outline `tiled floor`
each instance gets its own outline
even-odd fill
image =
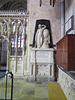
[[[35,84],[33,81],[33,83],[25,81],[24,79],[14,79],[14,83],[13,87],[14,85],[13,96],[13,100],[48,100],[48,92],[47,83],[39,83],[35,82]],[[1,80],[0,81],[0,100],[2,98],[3,100],[4,95],[3,95],[5,91],[4,92],[5,86],[5,79]],[[10,96],[10,85],[11,87],[10,83],[10,79],[9,78],[8,85],[8,99]]]

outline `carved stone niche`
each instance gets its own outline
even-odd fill
[[[51,32],[50,21],[48,20],[40,19],[42,20],[37,20],[36,23],[34,35],[33,42],[32,48],[33,47],[31,50],[31,54],[30,65],[30,80],[43,81],[54,81],[54,58],[53,54],[54,56],[54,51],[53,47],[52,38]]]
[[[51,31],[50,20],[42,19],[38,20],[36,20],[36,22],[34,34],[32,47],[33,47],[37,48],[36,41],[36,37],[38,33],[39,35],[39,33],[43,35],[42,38],[42,40],[41,37],[42,36],[39,36],[41,40],[42,42],[44,42],[41,47],[44,47],[45,45],[45,41],[50,40],[49,44],[48,42],[49,46],[48,48],[53,48],[52,34]],[[45,36],[47,35],[49,36],[44,39],[44,35]],[[38,30],[38,29],[42,32],[37,32]],[[47,33],[47,34],[46,35],[46,33]],[[48,40],[48,38],[49,38],[49,39]],[[39,48],[40,48],[40,47],[39,46]]]
[[[32,48],[31,53],[30,68],[30,80],[39,81],[54,81],[54,55],[53,57],[54,53],[53,54],[54,50],[53,48],[45,48],[47,49],[39,48],[41,49],[36,48]]]

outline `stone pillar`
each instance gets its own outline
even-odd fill
[[[63,0],[61,0],[61,39],[65,34],[65,3],[64,5],[65,1]]]
[[[27,13],[29,10],[29,0],[27,0]]]
[[[16,52],[15,50],[16,55],[15,53],[16,59],[16,60],[15,64],[16,62],[15,66],[16,64],[15,69],[15,74],[17,71],[17,59],[18,47],[18,32],[19,30],[16,22]]]
[[[9,65],[10,66],[9,58],[10,56],[10,42],[9,43],[8,41],[7,52],[7,68],[8,72],[10,69]],[[10,18],[7,23],[7,25],[8,37],[9,41],[10,41]]]

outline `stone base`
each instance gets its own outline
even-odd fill
[[[29,81],[33,82],[37,81],[36,80],[35,76],[30,76],[29,79]]]
[[[24,75],[18,74],[13,74],[14,76],[14,78],[24,78]]]
[[[50,81],[54,81],[55,77],[54,79],[54,49],[50,48],[46,49],[48,48],[44,49],[40,48],[41,49],[34,48],[31,50],[31,54],[30,69],[30,80],[41,81],[47,81],[45,82]]]
[[[37,76],[36,81],[47,82],[54,81],[56,79],[53,77],[41,76]]]
[[[51,77],[43,76],[38,76],[34,77],[36,76],[31,76],[27,79],[30,81],[35,82],[33,81],[44,82],[51,82],[55,81],[55,77]]]

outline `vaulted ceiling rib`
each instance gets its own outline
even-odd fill
[[[1,6],[0,10],[25,10],[26,12],[27,8],[27,0],[11,0],[13,1],[9,0],[8,1],[6,0],[7,2]],[[0,0],[0,1],[1,1],[2,0]]]

